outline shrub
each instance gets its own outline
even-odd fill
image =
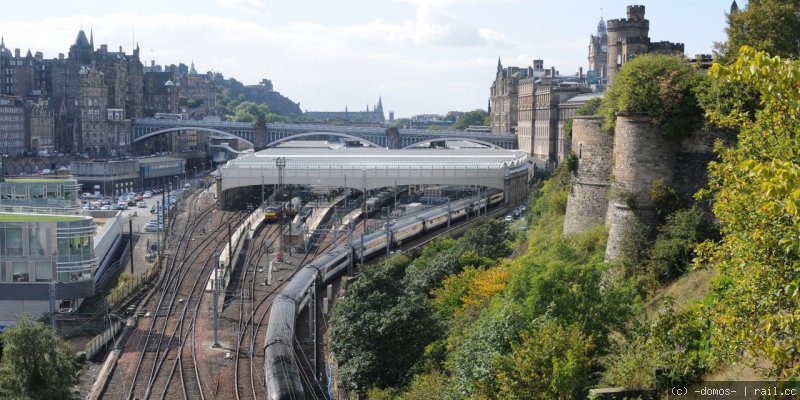
[[[616,113],[621,112],[647,113],[665,136],[674,137],[688,134],[692,125],[699,121],[701,115],[694,89],[704,78],[681,57],[657,54],[645,54],[637,57],[624,65],[617,76],[615,82],[608,90],[602,104],[601,112],[605,119],[604,126],[608,129],[614,129],[616,120]]]
[[[600,107],[602,103],[602,98],[598,97],[595,97],[585,103],[580,107],[576,111],[574,115],[577,116],[590,116],[599,115]],[[573,128],[573,118],[569,118],[565,123],[564,130],[565,136],[571,136]]]

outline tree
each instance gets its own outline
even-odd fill
[[[12,397],[47,400],[52,399],[69,399],[71,386],[76,383],[79,366],[75,361],[73,351],[69,346],[54,335],[50,328],[40,323],[35,322],[30,314],[23,314],[13,327],[7,329],[4,334],[5,348],[2,361],[0,363],[0,398]]]
[[[382,388],[403,384],[407,379],[407,372],[421,355],[426,345],[438,336],[439,329],[425,295],[405,295],[401,283],[408,260],[402,257],[395,257],[382,264],[365,270],[361,277],[348,287],[346,295],[337,305],[331,328],[331,349],[336,355],[343,381],[350,388],[361,393],[375,387]]]
[[[481,109],[477,109],[472,111],[467,112],[460,118],[456,122],[453,126],[453,130],[463,130],[470,126],[486,126],[490,125],[490,120],[487,111]]]
[[[511,250],[508,241],[510,234],[507,224],[495,218],[483,218],[478,224],[467,231],[464,235],[464,241],[466,249],[476,254],[489,259],[499,259],[507,256],[511,254]]]
[[[727,15],[728,26],[726,30],[729,39],[722,43],[716,43],[715,51],[724,65],[735,61],[740,47],[746,45],[758,51],[763,51],[774,56],[793,58],[800,58],[800,45],[797,40],[800,35],[800,0],[750,0],[745,8]]]
[[[724,82],[738,82],[755,88],[761,96],[762,109],[756,111],[754,120],[746,111],[736,107],[724,114],[714,109],[707,115],[717,124],[740,128],[736,147],[718,149],[720,160],[709,165],[709,179],[714,201],[713,210],[719,223],[722,239],[719,243],[707,243],[700,246],[698,264],[713,265],[729,283],[722,294],[717,297],[714,309],[714,321],[720,329],[715,338],[722,353],[732,355],[747,351],[746,361],[756,362],[760,356],[769,360],[772,366],[768,373],[781,377],[797,376],[800,372],[800,242],[800,120],[800,92],[796,89],[800,76],[800,62],[781,59],[745,46],[740,49],[738,60],[729,66],[713,65],[710,71],[711,78]]]
[[[591,351],[592,345],[591,339],[585,336],[577,325],[563,326],[551,320],[545,322],[542,326],[531,331],[523,332],[521,343],[512,345],[512,353],[498,358],[497,389],[496,399],[573,399],[585,397],[586,392],[592,381],[590,376],[592,367]]]
[[[616,77],[614,83],[607,91],[601,109],[605,120],[603,125],[607,129],[614,129],[617,112],[647,113],[665,136],[678,136],[690,133],[690,127],[699,122],[702,114],[695,95],[695,89],[704,78],[681,57],[659,54],[646,54],[638,56],[625,64]]]

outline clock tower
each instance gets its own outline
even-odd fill
[[[607,77],[608,40],[606,23],[601,16],[601,20],[598,22],[596,35],[591,35],[590,39],[588,55],[589,66],[587,75],[588,83],[601,83],[605,81]]]

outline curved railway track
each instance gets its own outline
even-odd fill
[[[278,235],[278,230],[275,225],[267,225],[258,236],[253,239],[243,267],[240,283],[240,291],[243,301],[240,301],[237,342],[237,347],[234,373],[235,385],[235,396],[236,400],[249,399],[260,399],[267,398],[267,392],[263,367],[263,362],[256,360],[261,358],[259,349],[264,340],[265,329],[262,329],[265,318],[269,313],[273,298],[306,262],[331,248],[333,244],[333,240],[328,240],[327,235],[323,236],[320,244],[312,244],[313,251],[305,253],[302,259],[287,277],[281,283],[266,291],[257,291],[257,285],[256,272],[263,257],[268,256],[264,248],[264,242],[274,242]],[[249,311],[245,310],[245,298],[249,298],[252,305]],[[243,369],[247,376],[240,376]],[[327,231],[327,226],[321,228]]]
[[[155,395],[164,398],[171,396],[170,389],[175,367],[167,374],[160,374],[161,370],[174,348],[179,349],[176,360],[181,361],[188,335],[194,331],[195,318],[202,299],[202,291],[197,295],[196,290],[204,275],[207,279],[212,253],[220,244],[225,235],[224,225],[220,225],[193,245],[194,237],[214,211],[213,206],[200,209],[196,195],[190,199],[188,207],[189,213],[185,225],[176,227],[182,232],[177,241],[172,240],[168,247],[174,247],[173,257],[169,258],[163,274],[151,293],[144,302],[144,309],[151,309],[151,296],[160,293],[146,333],[143,338],[140,332],[132,338],[139,355],[130,383],[127,398],[131,400],[135,398],[148,399]],[[201,375],[193,357],[191,368],[194,372],[193,381],[185,377],[183,365],[181,369],[181,384],[184,398],[204,398]],[[223,219],[244,219],[236,212],[224,212]],[[189,321],[190,325],[185,327],[189,306],[194,302],[195,306],[193,316]],[[204,260],[197,271],[196,263],[197,259]],[[194,281],[186,278],[196,272]],[[190,347],[194,355],[194,337]],[[181,309],[179,315],[174,315],[179,307]],[[176,306],[184,302],[185,295],[185,304],[181,307]]]

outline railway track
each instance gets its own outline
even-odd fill
[[[170,241],[169,246],[172,257],[168,258],[164,272],[150,296],[158,294],[157,301],[148,295],[143,309],[152,309],[149,327],[141,327],[130,341],[127,351],[139,351],[139,356],[131,378],[127,395],[128,399],[148,399],[152,397],[167,398],[175,398],[177,391],[171,389],[174,366],[167,375],[163,373],[162,368],[170,356],[173,361],[182,361],[187,337],[194,329],[195,318],[202,298],[202,290],[197,294],[197,288],[203,277],[208,277],[211,254],[220,244],[226,233],[221,224],[207,235],[199,239],[195,237],[212,215],[214,210],[213,206],[201,209],[197,203],[197,196],[190,198],[188,208],[189,214],[185,224],[178,223],[177,229],[182,232],[177,240]],[[184,398],[204,398],[199,369],[192,357],[194,374],[190,380],[185,377],[181,368],[181,385]],[[236,212],[226,212],[221,216],[225,219],[243,218]],[[195,307],[188,327],[186,323],[192,303]],[[203,260],[198,269],[197,259]],[[195,279],[186,279],[193,274]],[[194,345],[191,349],[194,354]]]

